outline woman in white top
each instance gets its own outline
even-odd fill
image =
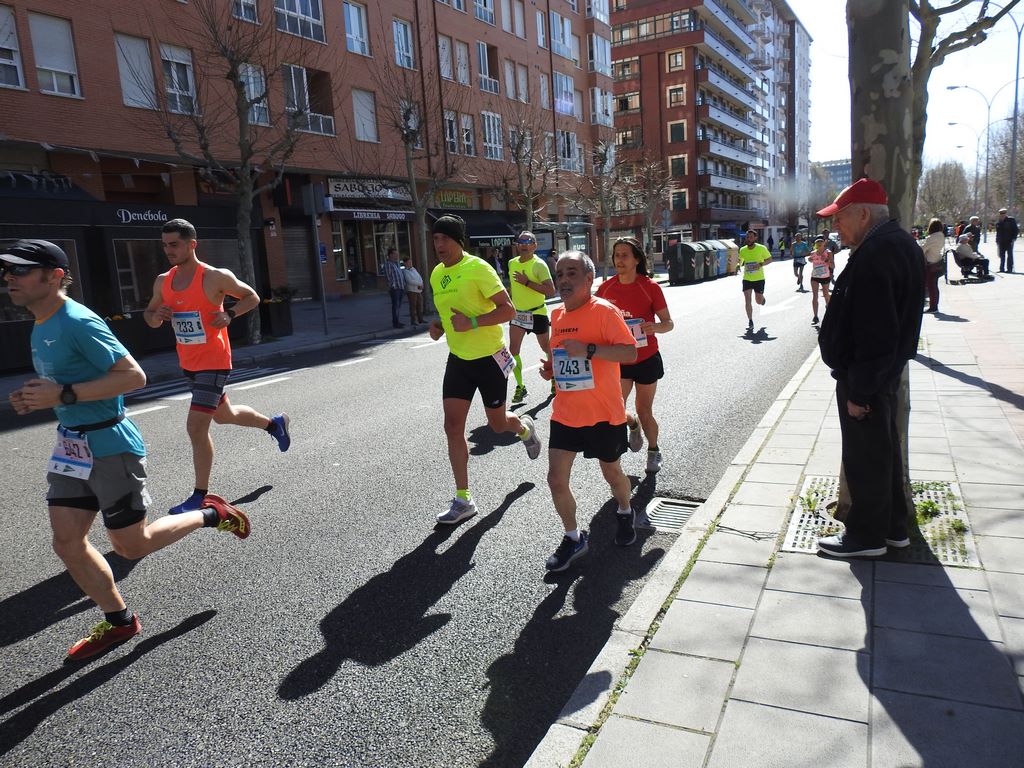
[[[925,276],[929,303],[929,307],[925,312],[934,313],[938,311],[939,290],[938,279],[944,272],[945,226],[938,218],[932,218],[929,223],[926,237],[921,246],[924,254],[925,262]]]
[[[410,317],[410,325],[414,326],[424,322],[423,313],[423,279],[413,265],[412,258],[405,258],[403,273],[408,301]]]

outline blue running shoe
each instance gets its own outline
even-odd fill
[[[550,572],[560,572],[566,570],[572,562],[586,554],[588,550],[588,535],[586,531],[581,531],[579,540],[575,541],[567,535],[563,536],[561,543],[552,555],[546,560],[546,569]]]
[[[199,493],[194,493],[183,502],[173,507],[169,510],[169,514],[174,515],[199,510],[204,507],[204,495]]]
[[[281,452],[287,452],[290,446],[291,440],[289,430],[289,416],[283,413],[279,415],[272,417],[271,422],[273,426],[272,436],[276,439]]]

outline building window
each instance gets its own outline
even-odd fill
[[[458,127],[457,116],[455,112],[450,110],[444,110],[444,122],[446,147],[449,154],[458,154],[459,150]]]
[[[167,109],[173,113],[192,114],[195,108],[195,85],[190,51],[180,47],[164,44],[160,46]]]
[[[403,20],[393,19],[393,32],[397,65],[403,68],[410,69],[414,69],[414,55],[412,31],[409,23]]]
[[[546,16],[543,10],[536,11],[537,41],[538,46],[542,48],[547,48],[546,21]]]
[[[677,122],[670,122],[668,125],[668,138],[669,142],[686,142],[686,125],[685,121],[679,121]]]
[[[507,32],[511,34],[512,30],[512,21],[511,0],[501,0],[501,7],[502,11],[501,16],[501,23],[503,31]]]
[[[666,72],[672,72],[683,70],[685,67],[684,51],[680,50],[670,51],[666,53]]]
[[[513,31],[516,36],[523,39],[526,39],[525,22],[525,7],[524,0],[513,0]]]
[[[482,122],[484,157],[493,160],[502,160],[504,156],[503,133],[501,116],[495,113],[487,112],[481,112]]]
[[[148,40],[115,33],[115,41],[123,101],[126,106],[153,109],[158,107]]]
[[[631,58],[612,62],[612,76],[616,81],[630,79],[638,77],[640,72],[639,57],[633,57]]]
[[[344,2],[344,11],[346,30],[346,46],[348,51],[366,56],[370,56],[370,51],[368,35],[367,15],[366,8],[358,3],[350,2]]]
[[[233,5],[233,17],[254,23],[258,22],[257,13],[257,7],[256,0],[234,0]]]
[[[454,79],[454,72],[452,56],[452,42],[451,38],[443,35],[438,35],[438,53],[440,73],[443,78],[449,80]]]
[[[470,52],[469,45],[461,41],[456,41],[456,72],[458,84],[469,86],[471,81],[470,64]]]
[[[588,61],[589,71],[596,72],[610,77],[612,73],[611,58],[611,45],[609,40],[599,35],[592,34],[588,36],[588,49],[589,57]]]
[[[494,26],[495,21],[494,8],[494,0],[474,0],[474,14],[477,19]]]
[[[332,98],[332,90],[328,73],[285,64],[282,69],[286,109],[290,114],[290,122],[300,131],[329,135],[335,135]]]
[[[524,103],[529,103],[529,89],[528,85],[529,79],[529,69],[524,65],[516,64],[517,88],[518,92],[517,95],[519,100]]]
[[[497,71],[497,51],[494,46],[490,46],[483,42],[477,41],[478,61],[478,78],[480,90],[491,93],[498,94],[500,89],[499,82],[491,73]]]
[[[418,104],[407,100],[402,99],[400,103],[403,138],[404,143],[409,144],[416,149],[423,149],[422,137],[420,110]]]
[[[540,95],[541,105],[543,109],[547,110],[551,108],[550,97],[550,89],[549,78],[546,73],[540,73],[539,77]]]
[[[255,65],[246,63],[239,66],[239,76],[245,84],[246,95],[250,103],[249,118],[250,123],[261,125],[270,125],[266,80],[263,70]]]
[[[583,122],[584,118],[583,107],[583,95],[582,91],[574,89],[573,96],[574,115],[579,122]]]
[[[276,26],[278,30],[320,42],[325,42],[325,38],[321,0],[275,0],[275,8]]]
[[[608,0],[587,0],[586,5],[586,16],[594,18],[606,24],[609,24],[609,7]]]
[[[559,166],[562,170],[567,170],[582,173],[581,160],[576,134],[568,131],[556,130],[556,142]]]
[[[506,94],[509,99],[516,99],[516,93],[515,63],[510,60],[504,60],[504,73]]]
[[[641,107],[640,92],[636,91],[620,95],[616,97],[616,112],[623,113],[634,112],[639,111]]]
[[[461,126],[461,133],[463,152],[466,156],[476,156],[475,139],[475,133],[473,120],[473,116],[468,114],[460,114]]]
[[[591,106],[591,123],[597,125],[601,125],[609,127],[613,126],[612,107],[612,93],[600,88],[590,88]]]
[[[357,141],[378,142],[378,135],[374,93],[354,88],[352,91],[353,111],[355,123],[355,133]]]
[[[454,9],[462,12],[466,12],[466,7],[465,0],[451,0],[451,5]]]
[[[684,85],[678,86],[671,86],[667,88],[667,101],[668,107],[680,107],[686,105],[686,90]]]
[[[561,114],[568,115],[575,115],[574,102],[574,82],[572,78],[560,72],[553,72],[554,84],[554,97],[555,111]]]
[[[550,26],[551,48],[552,52],[564,58],[572,60],[572,38],[571,23],[570,19],[566,18],[551,10],[550,15]]]
[[[669,162],[670,175],[675,178],[683,177],[687,175],[688,166],[687,155],[681,155],[668,158]]]
[[[624,148],[638,147],[641,142],[642,132],[640,126],[628,126],[616,130],[616,138],[615,143],[617,147]]]
[[[25,81],[15,25],[13,10],[6,6],[0,6],[0,86],[19,88],[25,88]]]
[[[685,211],[688,207],[688,194],[687,190],[675,190],[671,192],[671,209],[674,211]]]
[[[64,19],[29,13],[29,24],[40,92],[44,93],[71,96],[81,96],[70,22]]]

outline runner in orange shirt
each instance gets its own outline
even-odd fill
[[[192,224],[183,219],[173,219],[162,226],[163,250],[172,268],[155,279],[152,298],[144,313],[145,322],[156,329],[165,321],[171,322],[176,337],[179,362],[192,387],[192,400],[186,425],[193,451],[195,486],[193,494],[168,511],[174,514],[200,509],[208,489],[214,454],[209,423],[231,424],[262,429],[275,438],[282,453],[290,447],[289,419],[286,413],[269,418],[249,407],[232,405],[224,392],[232,364],[230,343],[227,328],[234,318],[258,307],[260,300],[254,289],[238,280],[231,271],[212,267],[198,260],[196,253],[197,233]],[[238,300],[234,307],[225,310],[223,304],[226,295]]]
[[[576,517],[577,505],[569,484],[571,469],[577,454],[582,451],[585,458],[596,458],[618,504],[618,529],[615,542],[626,547],[635,541],[635,513],[631,506],[631,483],[620,467],[620,457],[628,449],[627,420],[620,385],[620,363],[631,364],[638,358],[635,340],[620,312],[608,302],[591,295],[595,272],[593,261],[583,252],[569,251],[561,254],[556,264],[556,285],[564,304],[553,309],[551,323],[551,358],[544,363],[540,374],[547,380],[554,379],[557,386],[550,429],[548,481],[554,504],[565,529],[563,540],[545,565],[550,572],[563,571],[576,559],[586,553],[588,546],[587,532],[578,530]]]

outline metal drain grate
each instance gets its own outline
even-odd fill
[[[910,547],[899,551],[890,551],[890,556],[899,561],[929,563],[939,562],[946,565],[969,567],[981,567],[958,485],[952,482],[934,481],[930,482],[912,482],[915,503],[921,510],[923,502],[930,502],[933,517],[920,525],[920,537],[913,534]],[[782,547],[782,551],[813,553],[817,551],[816,541],[820,537],[837,533],[842,530],[842,524],[830,517],[824,510],[826,503],[838,496],[838,476],[807,476],[795,505]]]
[[[638,519],[638,525],[644,525],[655,528],[659,532],[677,533],[681,532],[695,510],[700,507],[700,502],[673,499],[661,497],[656,497],[649,502]]]

